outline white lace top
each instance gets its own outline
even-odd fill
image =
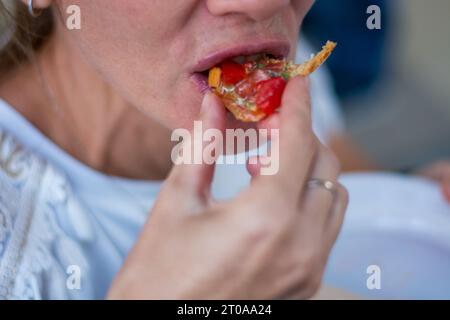
[[[80,282],[90,276],[85,253],[82,248],[84,241],[88,240],[89,234],[71,234],[62,228],[58,219],[63,215],[81,221],[86,220],[84,208],[73,196],[66,179],[51,166],[28,151],[4,131],[0,131],[0,271],[0,298],[12,299],[73,298],[77,297],[77,291],[68,291],[66,286],[67,274],[70,270],[70,266],[77,266],[81,272]],[[85,296],[94,296],[94,290],[87,281],[83,281]]]

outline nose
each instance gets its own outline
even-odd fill
[[[207,0],[207,5],[210,12],[214,15],[224,15],[232,13],[239,13],[244,14],[248,16],[252,19],[258,21],[267,19],[274,15],[284,8],[290,4],[291,0]]]

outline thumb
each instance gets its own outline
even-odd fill
[[[183,141],[181,145],[181,153],[175,161],[175,165],[166,182],[170,186],[174,186],[178,192],[180,191],[185,195],[189,197],[196,197],[200,200],[207,202],[210,197],[210,193],[211,183],[214,175],[215,163],[217,159],[223,152],[223,133],[225,129],[225,109],[221,101],[215,94],[208,92],[204,96],[198,118],[194,121],[193,126],[189,133],[183,137]]]

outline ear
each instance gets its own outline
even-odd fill
[[[50,6],[52,2],[52,0],[33,0],[33,7],[36,9],[44,9]],[[30,0],[20,0],[26,5],[28,5]]]

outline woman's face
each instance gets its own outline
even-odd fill
[[[229,56],[246,55],[262,52],[293,58],[300,24],[314,0],[135,0],[131,1],[119,0],[59,0],[63,14],[67,6],[75,4],[81,8],[81,30],[65,30],[64,36],[69,38],[81,51],[84,58],[92,66],[129,102],[168,128],[190,127],[198,113],[205,85],[205,77],[200,74]]]

